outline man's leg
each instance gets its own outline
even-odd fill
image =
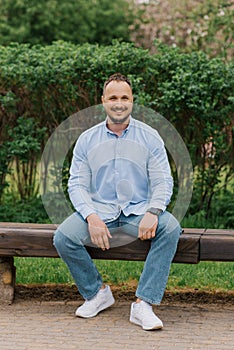
[[[54,244],[59,255],[63,260],[66,264],[72,276],[81,295],[86,299],[90,299],[97,294],[103,283],[100,275],[96,267],[86,249],[83,245],[79,245],[71,240],[67,237],[58,229],[55,233],[54,240]]]
[[[155,237],[151,241],[151,247],[146,260],[138,285],[137,292],[136,290],[137,302],[131,304],[130,321],[141,326],[144,330],[161,329],[163,325],[162,321],[155,315],[152,308],[152,304],[160,304],[165,290],[169,274],[171,262],[175,254],[181,230],[180,226],[176,219],[168,212],[164,212],[159,218],[159,221]],[[137,237],[139,224],[143,216],[130,216],[122,220],[123,227],[125,231],[133,236]]]
[[[151,304],[159,305],[163,297],[169,275],[171,263],[176,251],[178,242],[181,232],[181,228],[177,220],[168,212],[165,212],[159,216],[159,221],[155,237],[151,241],[151,247],[147,256],[142,274],[141,275],[136,293],[137,297]]]
[[[96,314],[113,304],[114,300],[111,292],[108,286],[102,290],[103,282],[101,276],[83,244],[90,242],[87,224],[79,214],[74,213],[61,224],[56,231],[54,237],[54,244],[60,256],[66,264],[75,282],[80,293],[86,301],[82,306],[77,309],[76,314],[77,316],[86,317],[91,317],[96,316]]]

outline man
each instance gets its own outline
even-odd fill
[[[152,305],[159,305],[163,296],[168,278],[171,262],[174,256],[181,231],[179,223],[166,209],[172,194],[173,181],[170,173],[170,169],[163,141],[155,130],[149,126],[135,119],[131,116],[133,105],[133,96],[131,84],[127,77],[117,73],[109,78],[104,84],[102,102],[107,116],[105,121],[83,132],[75,144],[68,185],[70,198],[76,211],[62,223],[55,232],[54,244],[60,256],[66,263],[85,302],[76,311],[76,316],[87,318],[96,316],[99,312],[114,304],[114,299],[109,286],[104,284],[100,275],[85,247],[88,244],[93,244],[103,250],[111,248],[112,234],[117,230],[121,230],[134,239],[151,240],[151,246],[136,291],[136,301],[131,305],[130,322],[140,325],[144,330],[160,329],[164,326],[162,322],[153,311]]]

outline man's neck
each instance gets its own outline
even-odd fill
[[[123,131],[127,128],[128,124],[119,124],[107,123],[107,128],[119,136],[121,136]]]
[[[117,124],[119,123],[114,123],[111,121],[107,119],[107,128],[111,131],[119,136],[121,136],[123,131],[128,127],[130,121],[130,117],[128,120],[123,123]]]

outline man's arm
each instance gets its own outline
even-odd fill
[[[70,177],[68,183],[68,190],[71,201],[76,211],[80,213],[84,219],[88,221],[88,227],[92,243],[93,243],[102,249],[102,250],[109,249],[109,238],[112,238],[108,229],[106,225],[100,218],[96,213],[95,206],[93,202],[90,194],[91,184],[91,170],[88,162],[86,153],[84,145],[82,144],[82,140],[79,139],[74,149],[72,162],[70,170]]]
[[[89,214],[95,213],[95,207],[90,194],[91,186],[91,171],[90,167],[88,163],[86,147],[82,135],[78,140],[74,148],[72,161],[70,169],[70,175],[68,183],[68,191],[70,199],[76,211],[80,213],[85,220]]]
[[[151,153],[149,158],[148,167],[148,173],[151,192],[149,207],[158,208],[164,211],[169,203],[173,192],[173,179],[171,175],[171,171],[165,147],[162,140],[160,147],[154,149]]]
[[[151,194],[149,207],[140,223],[138,237],[143,240],[148,239],[155,237],[155,235],[158,223],[158,218],[161,213],[165,210],[170,201],[172,193],[173,187],[173,179],[171,175],[170,167],[165,148],[163,142],[161,142],[161,147],[157,148],[152,152],[151,152],[148,164],[148,173],[151,190]]]

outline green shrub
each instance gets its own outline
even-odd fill
[[[129,33],[128,26],[133,22],[133,15],[131,10],[133,1],[119,0],[112,2],[108,0],[90,0],[86,1],[72,0],[40,0],[39,2],[35,0],[26,1],[22,0],[0,0],[0,44],[4,45],[8,45],[12,42],[36,44],[50,44],[54,41],[60,39],[79,44],[87,42],[93,43],[98,42],[104,44],[110,43],[112,39],[120,37],[125,40],[129,40]]]
[[[5,222],[19,222],[26,223],[24,222],[35,223],[51,223],[45,210],[42,202],[40,197],[31,198],[26,200],[20,200],[16,198],[12,195],[4,195],[4,200],[0,207],[0,221]]]
[[[136,48],[133,44],[115,41],[110,46],[89,45],[91,44],[77,45],[60,41],[47,46],[34,46],[13,44],[8,47],[0,47],[0,99],[1,103],[0,114],[1,129],[0,133],[1,145],[10,142],[18,143],[17,137],[22,138],[17,131],[10,140],[7,130],[16,130],[19,120],[33,120],[37,131],[47,129],[46,134],[42,133],[38,140],[37,133],[32,133],[33,138],[32,143],[37,145],[34,149],[36,158],[40,160],[40,155],[47,139],[58,125],[70,115],[92,105],[99,104],[104,80],[112,73],[119,71],[129,76],[133,82],[135,99],[136,103],[152,108],[167,118],[176,128],[183,139],[189,151],[194,167],[194,193],[189,213],[193,215],[203,210],[208,216],[212,207],[212,203],[225,186],[232,197],[232,191],[229,187],[232,182],[233,164],[233,128],[234,82],[233,65],[216,58],[210,59],[202,52],[183,53],[179,50],[160,45],[157,48],[157,54],[151,55],[148,51],[141,48]],[[84,129],[88,128],[94,121],[84,119],[81,124]],[[154,120],[146,116],[145,121],[154,126]],[[1,171],[6,172],[10,168],[3,163]],[[6,184],[3,175],[2,189]],[[176,169],[172,169],[176,178]]]

